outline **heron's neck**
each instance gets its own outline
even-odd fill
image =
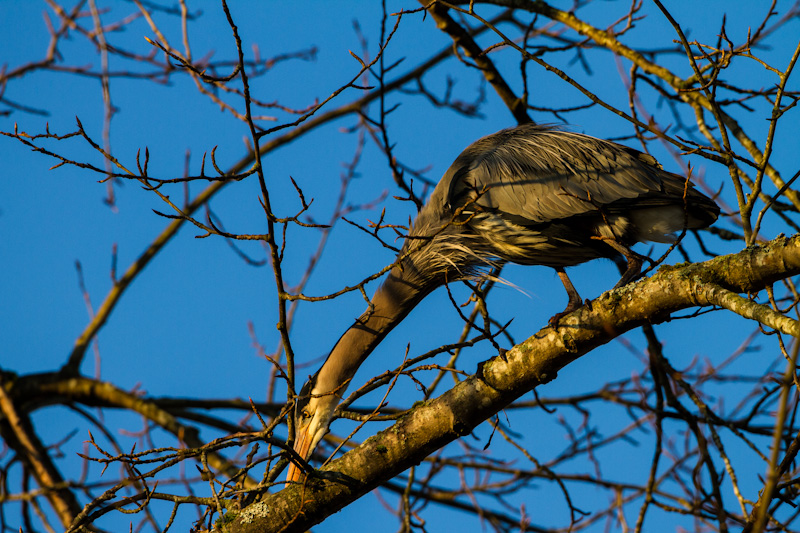
[[[330,392],[346,381],[352,378],[361,364],[390,331],[405,318],[412,309],[435,287],[435,283],[418,281],[409,273],[394,267],[387,278],[377,290],[372,298],[370,306],[342,336],[319,371],[313,394],[324,394]],[[347,385],[336,390],[336,396],[343,397]]]

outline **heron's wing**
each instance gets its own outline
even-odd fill
[[[489,209],[527,220],[535,224],[596,212],[602,207],[619,207],[629,202],[639,204],[643,202],[653,205],[676,202],[674,191],[665,191],[665,180],[668,189],[683,185],[683,179],[662,170],[653,157],[618,144],[579,134],[530,125],[503,131],[480,140],[466,149],[446,173],[447,202],[452,209],[462,208],[466,211]]]

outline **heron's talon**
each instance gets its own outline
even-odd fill
[[[507,350],[503,348],[499,348],[498,350],[498,354],[504,362],[508,362],[506,355],[508,351],[509,350]]]
[[[548,321],[549,326],[557,330],[559,320],[573,311],[574,310],[566,309],[564,311],[557,313],[551,317]]]

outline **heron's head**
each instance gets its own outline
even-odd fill
[[[295,436],[294,451],[305,460],[309,458],[320,441],[327,432],[335,409],[340,398],[327,390],[321,390],[317,383],[316,375],[305,384],[300,393],[295,409]],[[303,470],[291,463],[288,470],[286,479],[287,483],[302,480]]]

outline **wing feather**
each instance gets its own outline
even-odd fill
[[[460,207],[499,211],[537,224],[596,212],[599,206],[606,207],[640,199],[648,199],[654,205],[675,202],[675,190],[665,191],[664,181],[679,181],[682,189],[683,179],[662,170],[651,156],[612,142],[549,127],[529,124],[496,133],[475,142],[460,155],[447,172],[434,195],[446,195],[441,200],[453,209]]]

